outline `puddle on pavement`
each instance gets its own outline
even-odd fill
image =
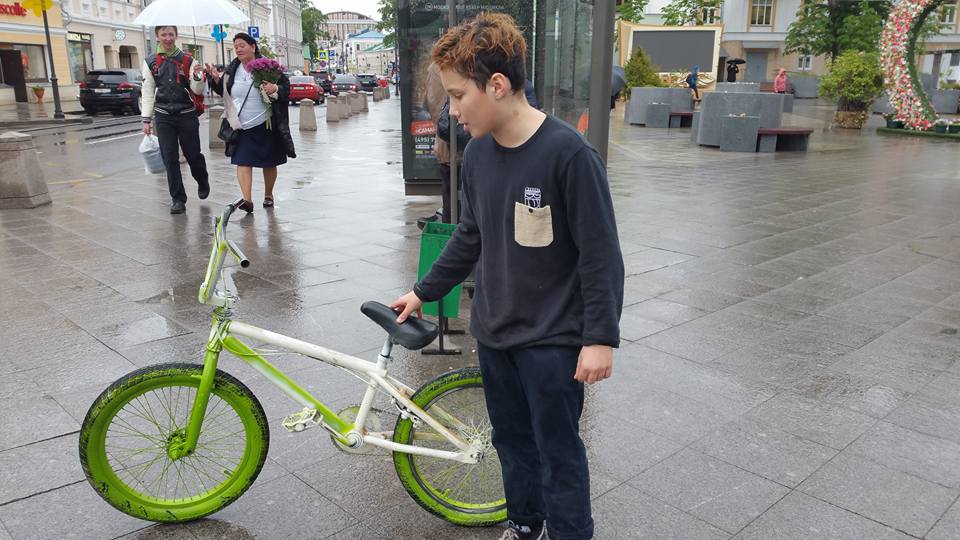
[[[138,303],[145,304],[152,304],[169,305],[175,303],[175,298],[174,289],[171,288],[151,297],[138,301]]]

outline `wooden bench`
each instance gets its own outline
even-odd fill
[[[674,111],[670,113],[669,127],[673,128],[692,127],[694,111]]]
[[[779,151],[807,151],[810,136],[814,129],[784,126],[775,128],[760,128],[758,131],[758,151],[768,153]]]

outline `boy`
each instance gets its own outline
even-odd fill
[[[570,126],[529,106],[524,94],[526,42],[510,17],[500,14],[483,14],[449,31],[434,45],[433,60],[440,68],[443,85],[450,97],[450,111],[474,137],[465,150],[463,165],[464,205],[461,223],[429,273],[413,290],[390,305],[400,311],[398,323],[420,310],[423,302],[440,299],[478,265],[470,331],[478,340],[478,353],[495,446],[501,460],[509,521],[503,540],[542,538],[544,527],[552,540],[577,540],[593,538],[587,458],[579,433],[585,383],[596,383],[612,375],[612,348],[619,345],[619,318],[622,306],[624,269],[604,165],[595,150]]]

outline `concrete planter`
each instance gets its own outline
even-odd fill
[[[790,76],[790,82],[794,92],[794,96],[799,99],[810,99],[817,98],[819,94],[819,90],[820,76]]]
[[[960,103],[960,90],[933,90],[928,93],[929,100],[931,106],[937,114],[956,114],[958,110],[958,103]]]
[[[758,117],[758,128],[775,128],[781,126],[784,104],[784,95],[766,92],[747,93],[731,92],[712,92],[704,95],[695,127],[697,145],[720,147],[723,139],[721,131],[723,119],[731,115],[736,116],[744,115]]]
[[[690,111],[694,110],[694,104],[690,90],[686,88],[635,87],[631,91],[630,99],[625,110],[625,121],[630,124],[636,124],[647,125],[646,117],[648,105],[655,103],[665,103],[671,105],[671,112]]]
[[[715,92],[731,92],[735,93],[758,92],[760,91],[760,83],[742,82],[733,83],[725,82],[718,82],[715,86]]]

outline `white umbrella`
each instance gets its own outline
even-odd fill
[[[247,15],[227,0],[155,0],[135,19],[134,24],[148,26],[174,25],[179,26],[200,26],[218,24],[234,24],[249,20]]]

